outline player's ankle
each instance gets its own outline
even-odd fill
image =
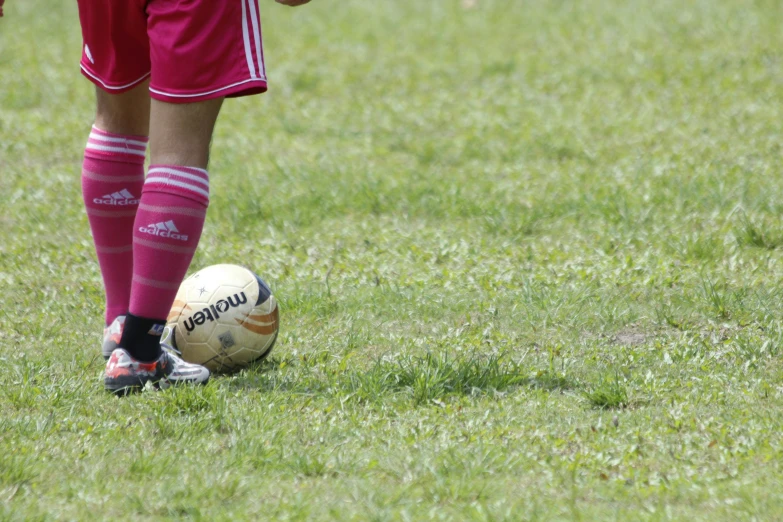
[[[125,323],[121,339],[119,345],[125,349],[134,359],[144,362],[151,362],[157,360],[161,354],[160,340],[165,324],[165,319],[151,319],[137,316],[129,312],[125,319]]]

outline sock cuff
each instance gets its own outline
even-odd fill
[[[89,158],[98,159],[106,159],[131,163],[143,164],[145,159],[148,137],[144,136],[114,134],[100,129],[93,125],[85,149],[85,156]]]
[[[201,168],[171,165],[150,165],[143,190],[145,192],[159,192],[181,196],[201,204],[207,208],[209,202],[209,176],[207,171]]]

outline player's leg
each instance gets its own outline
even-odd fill
[[[200,102],[190,103],[169,103],[153,99],[152,104],[150,133],[151,145],[151,164],[186,165],[206,170],[208,164],[210,145],[215,124],[224,99],[220,97]]]
[[[212,133],[223,99],[219,98],[186,104],[172,104],[153,100],[150,115],[151,161],[133,226],[133,271],[129,307],[118,348],[111,354],[104,379],[107,388],[115,391],[137,386],[144,380],[137,377],[145,371],[154,375],[155,380],[169,368],[165,381],[206,382],[210,373],[201,366],[187,364],[170,352],[161,348],[161,336],[176,293],[188,269],[199,242],[209,202],[209,177],[206,170]],[[129,376],[123,366],[134,368]]]
[[[144,180],[144,162],[148,136],[150,100],[147,81],[125,92],[113,95],[96,87],[96,118],[85,148],[81,179],[83,197],[105,290],[105,324],[103,354],[106,359],[117,345],[123,321],[129,305],[132,273],[132,247],[133,225]]]
[[[107,322],[128,312],[133,291],[134,231],[138,231],[137,214],[143,200],[141,194],[145,181],[143,169],[150,115],[150,98],[147,78],[151,76],[150,44],[147,9],[151,0],[106,1],[102,0],[77,0],[84,44],[81,65],[82,73],[98,87],[96,119],[86,147],[83,174],[84,199],[95,241],[107,295]],[[203,367],[185,363],[175,356],[160,352],[160,346],[156,344],[157,360],[136,359],[128,352],[114,342],[104,378],[107,389],[118,391],[141,386],[148,382],[167,384],[171,382],[206,382],[210,373]],[[188,9],[179,3],[155,2],[172,8],[173,19]],[[115,320],[107,333],[117,326],[117,334],[123,325]],[[183,236],[166,230],[170,236]],[[124,331],[119,340],[120,346],[125,335]]]
[[[133,231],[133,278],[129,310],[121,343],[136,359],[144,361],[155,360],[160,354],[158,331],[162,331],[178,288],[187,271],[200,239],[209,201],[209,177],[206,169],[212,132],[222,102],[220,98],[195,103],[173,104],[153,100],[151,117],[151,161]]]
[[[149,133],[150,109],[149,80],[147,79],[126,91],[119,93],[108,92],[101,88],[96,87],[96,107],[95,126],[105,131],[121,135],[142,136],[146,137]]]
[[[132,270],[132,228],[144,178],[143,166],[148,134],[150,97],[148,88],[150,71],[149,42],[146,31],[146,16],[143,1],[109,2],[98,0],[77,0],[84,46],[80,66],[84,75],[96,85],[96,117],[86,145],[82,174],[83,195],[106,293],[105,322],[112,325],[104,334],[109,343],[107,356],[116,345],[112,340],[112,329],[116,341],[121,323],[114,321],[128,311]]]

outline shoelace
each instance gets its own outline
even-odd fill
[[[170,354],[176,356],[181,356],[181,351],[174,347],[173,343],[171,341],[174,335],[173,328],[166,326],[163,333],[160,344],[162,348]]]
[[[165,351],[171,356],[179,360],[180,361],[182,361],[181,356],[181,352],[173,346],[168,344],[161,343],[161,348]]]

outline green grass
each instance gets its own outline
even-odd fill
[[[9,1],[0,28],[0,372],[0,520],[146,519],[421,520],[783,520],[783,291],[783,190],[781,140],[783,85],[783,6],[773,0],[559,0],[397,1],[317,0],[295,11],[262,2],[270,93],[226,102],[212,147],[212,205],[193,269],[224,261],[252,265],[271,285],[281,304],[281,334],[270,361],[200,387],[117,398],[103,392],[98,344],[102,321],[102,287],[79,194],[80,158],[92,118],[92,86],[78,74],[80,39],[75,2]]]

